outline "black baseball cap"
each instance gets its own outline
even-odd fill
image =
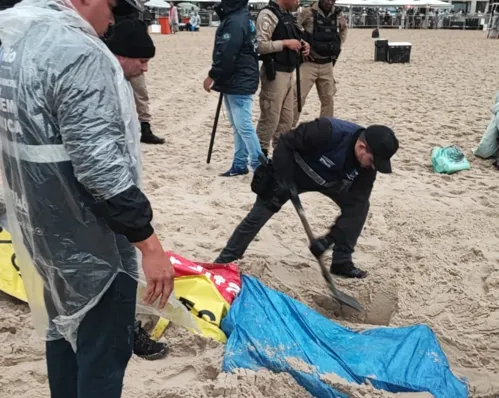
[[[393,131],[388,127],[381,125],[373,125],[366,128],[364,132],[366,142],[373,156],[374,165],[377,171],[388,174],[392,172],[391,162],[390,159],[397,151],[399,147],[399,143]]]

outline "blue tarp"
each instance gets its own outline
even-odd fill
[[[452,374],[447,359],[431,329],[423,325],[395,328],[379,328],[356,332],[341,326],[324,317],[303,304],[281,293],[267,287],[254,278],[242,275],[242,289],[222,323],[222,328],[228,337],[223,366],[225,373],[237,368],[257,370],[263,368],[276,372],[289,372],[308,392],[317,397],[346,397],[321,380],[321,374],[332,373],[350,382],[361,384],[368,379],[376,388],[394,392],[430,392],[437,398],[467,398],[467,385]]]

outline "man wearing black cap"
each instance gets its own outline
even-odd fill
[[[147,31],[145,23],[139,20],[131,20],[125,20],[115,26],[112,33],[106,41],[107,46],[118,59],[124,71],[125,78],[129,80],[133,78],[141,75],[148,70],[148,61],[155,56],[155,47],[153,42]]]
[[[251,242],[263,226],[289,199],[289,188],[294,187],[298,193],[311,192],[319,192],[331,198],[341,208],[341,214],[326,236],[318,238],[311,244],[310,249],[314,256],[319,257],[334,244],[331,273],[351,278],[364,278],[368,273],[355,266],[352,260],[352,254],[365,222],[369,208],[369,199],[377,173],[391,173],[391,158],[398,149],[398,141],[391,129],[385,126],[374,125],[364,128],[353,123],[335,118],[318,118],[313,121],[301,124],[295,129],[282,135],[274,151],[273,162],[256,170],[251,189],[258,195],[256,201],[250,212],[233,233],[226,246],[215,261],[217,263],[227,263],[240,259]]]
[[[142,21],[144,15],[140,10],[136,0],[120,0],[117,5],[113,10],[113,15],[115,20],[115,24],[110,26],[104,37],[105,43],[114,35],[114,44],[119,41],[119,50],[121,54],[133,52],[133,46],[137,45],[136,41],[142,41],[142,46],[145,45],[154,48],[153,43],[148,34],[146,39],[142,31],[143,29],[147,34],[147,24]],[[151,115],[149,109],[149,97],[145,73],[128,78],[133,88],[136,107],[140,123],[141,131],[141,142],[149,144],[163,144],[166,140],[157,136],[151,131]],[[115,31],[118,31],[119,36],[115,36]],[[129,33],[124,29],[130,29]],[[138,29],[140,29],[139,35],[137,35]],[[136,58],[133,55],[128,58]],[[123,23],[125,28],[120,27]]]

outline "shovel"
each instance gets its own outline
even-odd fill
[[[358,311],[362,311],[363,307],[355,298],[337,290],[331,275],[324,263],[321,255],[317,260],[321,269],[322,274],[333,296],[340,304],[344,304]],[[296,190],[290,190],[291,196],[291,201],[293,204],[303,225],[310,243],[315,239],[305,214]]]

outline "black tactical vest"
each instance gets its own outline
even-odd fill
[[[278,17],[279,21],[273,33],[272,38],[273,41],[280,40],[287,40],[292,39],[301,40],[302,38],[301,33],[297,27],[293,15],[288,12],[282,12],[276,2],[270,1],[268,6],[267,6],[262,9],[269,9]],[[300,61],[299,53],[286,48],[281,52],[270,54],[274,59],[276,70],[289,73],[293,72],[298,65]]]
[[[315,52],[321,56],[325,57],[329,57],[333,60],[337,58],[341,50],[341,39],[339,33],[337,21],[337,14],[335,13],[328,17],[325,17],[316,10],[312,10],[313,16],[313,32],[310,45]]]

